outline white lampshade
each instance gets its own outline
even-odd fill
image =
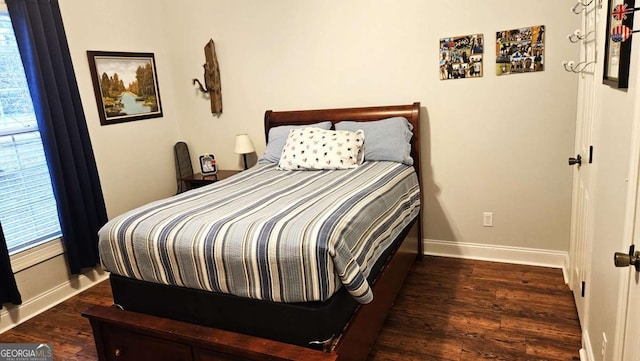
[[[249,134],[239,134],[237,135],[236,135],[234,152],[237,154],[246,154],[254,152],[255,150],[254,146],[251,140],[248,135]]]

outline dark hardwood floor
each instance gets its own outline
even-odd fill
[[[370,355],[369,360],[529,360],[579,360],[578,352],[581,346],[581,331],[572,294],[563,280],[562,271],[557,269],[437,257],[425,257],[422,262],[416,263],[393,307]]]
[[[581,332],[571,293],[563,281],[562,272],[557,269],[437,257],[426,257],[416,264],[400,294],[370,355],[369,361],[390,360],[533,360],[579,360],[578,351],[581,346]],[[55,360],[97,360],[89,322],[79,314],[93,304],[111,305],[111,295],[108,280],[0,335],[0,343],[35,343],[44,342],[53,344]]]
[[[81,312],[93,305],[101,305],[110,306],[113,302],[109,281],[105,281],[71,298],[0,335],[0,343],[49,343],[53,344],[54,361],[73,361],[98,360],[91,327],[87,319],[81,316]]]

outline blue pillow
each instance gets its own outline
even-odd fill
[[[364,150],[365,156],[365,161],[392,161],[402,163],[409,165],[413,165],[413,159],[411,156],[411,142],[413,126],[403,117],[394,117],[375,121],[364,122],[346,121],[342,121],[335,124],[335,130],[344,130],[355,131],[359,129],[364,130],[365,138]]]
[[[332,125],[331,121],[326,121],[309,125],[287,125],[270,128],[268,135],[268,140],[264,154],[258,159],[258,163],[279,163],[280,157],[291,129],[303,127],[312,127],[326,130],[330,130]]]

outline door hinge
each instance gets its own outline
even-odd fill
[[[584,299],[585,295],[586,283],[587,282],[583,281],[581,283],[581,297],[583,297]]]
[[[593,145],[590,145],[589,148],[589,155],[588,162],[590,165],[593,161]]]

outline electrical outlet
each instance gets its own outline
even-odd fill
[[[483,215],[483,226],[486,227],[493,227],[493,212],[484,212]]]
[[[607,339],[606,335],[603,331],[602,336],[602,344],[601,351],[602,361],[605,361],[606,357]]]

